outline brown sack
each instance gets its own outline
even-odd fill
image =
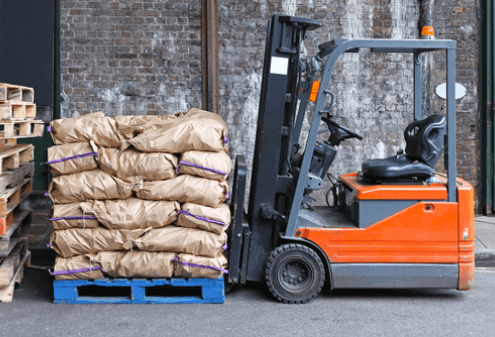
[[[92,261],[87,257],[83,255],[79,255],[67,258],[60,257],[62,256],[57,256],[55,260],[54,271],[49,273],[54,276],[56,280],[63,280],[86,279],[101,279],[105,277],[101,269],[100,265]]]
[[[134,190],[142,188],[142,179],[137,177],[129,178],[124,181],[110,175],[101,170],[96,170],[88,171],[67,175],[57,176],[53,178],[50,184],[48,192],[50,197],[54,203],[63,204],[67,203],[82,202],[89,200],[126,199],[132,196]]]
[[[172,252],[158,252],[136,251],[107,251],[94,254],[88,254],[92,259],[100,264],[107,275],[111,277],[134,278],[157,278],[172,277],[174,269],[173,260],[176,254]]]
[[[182,175],[172,179],[163,181],[143,182],[143,188],[136,192],[136,196],[141,199],[152,200],[171,200],[183,203],[189,202],[212,207],[217,207],[225,201],[229,196],[227,181],[218,181],[187,175]]]
[[[92,140],[99,146],[112,147],[120,147],[122,143],[122,137],[118,131],[116,121],[109,117],[106,117],[102,111],[90,114],[84,115],[80,117],[59,119],[55,120],[50,123],[52,138],[55,144],[61,144],[83,142],[88,142]]]
[[[97,159],[99,167],[104,171],[118,178],[123,179],[130,177],[141,176],[145,180],[149,181],[169,179],[173,178],[177,175],[176,170],[178,159],[175,155],[167,153],[141,153],[132,149],[128,149],[123,151],[113,148],[106,148],[100,147],[98,151],[98,155]]]
[[[125,249],[130,250],[131,246],[136,247],[140,250],[151,251],[161,251],[190,253],[190,254],[214,257],[223,252],[223,249],[227,239],[227,234],[218,235],[210,232],[197,229],[171,226],[152,230],[137,239],[134,239],[125,245]]]
[[[225,232],[230,224],[231,218],[230,208],[226,204],[222,204],[218,207],[214,208],[190,203],[186,203],[182,205],[177,222],[177,226],[183,227],[196,228],[212,232],[218,234]]]
[[[54,204],[52,207],[52,216],[50,219],[52,225],[55,230],[67,229],[72,228],[94,228],[99,226],[98,221],[93,215],[88,213],[84,214],[82,209],[79,203],[71,203],[69,204]]]
[[[182,112],[177,114],[172,114],[156,116],[152,115],[137,115],[115,116],[114,119],[116,121],[118,130],[125,139],[130,139],[134,137],[136,133],[142,132],[146,129],[155,124],[160,123],[165,120],[182,117],[183,116]]]
[[[178,169],[179,173],[193,175],[210,179],[219,180],[225,180],[230,173],[232,162],[227,153],[223,151],[216,152],[196,151],[188,151],[182,154]]]
[[[175,264],[175,277],[182,278],[218,278],[229,271],[227,269],[228,263],[227,258],[222,254],[214,258],[208,257],[198,256],[180,253],[174,260]]]
[[[81,208],[88,214],[94,215],[100,222],[104,226],[110,229],[129,229],[146,228],[150,227],[155,228],[163,227],[176,221],[180,206],[179,202],[165,201],[150,201],[133,198],[122,200],[118,200],[92,201],[81,203]]]
[[[181,118],[173,118],[165,119],[148,127],[146,127],[142,133],[123,143],[123,149],[132,146],[136,149],[143,152],[157,152],[180,153],[191,150],[212,151],[220,151],[225,149],[225,145],[228,140],[228,132],[227,125],[219,115],[197,109],[191,109]]]
[[[54,231],[50,238],[50,245],[57,253],[63,257],[67,257],[89,253],[95,253],[102,251],[123,250],[125,243],[132,239],[135,239],[142,235],[144,231],[140,229],[130,230],[125,230],[109,229],[102,227],[87,228],[86,229],[78,228]]]
[[[98,167],[94,157],[98,153],[94,152],[89,142],[81,142],[79,143],[74,143],[52,146],[47,149],[47,153],[48,159],[47,163],[50,167],[52,173],[59,175],[75,173],[97,169]]]

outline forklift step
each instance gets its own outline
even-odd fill
[[[91,280],[72,280],[54,281],[54,303],[83,304],[127,304],[176,303],[180,304],[191,303],[224,303],[225,299],[224,280],[223,276],[217,279],[194,278],[184,279],[179,278],[157,279],[132,279],[110,278]]]

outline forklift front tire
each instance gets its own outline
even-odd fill
[[[280,301],[284,303],[295,304],[300,304],[309,302],[319,294],[324,283],[325,277],[325,270],[321,260],[314,250],[301,244],[285,244],[272,251],[268,259],[266,267],[266,282],[271,293]]]

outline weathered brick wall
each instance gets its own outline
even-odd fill
[[[164,114],[187,110],[201,105],[201,26],[200,22],[201,4],[200,0],[184,1],[115,0],[79,1],[61,0],[61,90],[64,101],[62,105],[62,117],[70,117],[97,111],[102,111],[109,115],[132,114]]]
[[[201,60],[200,19],[201,1],[160,1],[155,0],[113,1],[62,1],[62,70],[63,116],[68,117],[101,110],[109,115],[124,114],[166,114],[201,106]],[[324,27],[309,33],[305,45],[309,55],[314,55],[319,44],[334,38],[414,38],[418,36],[419,2],[415,0],[275,0],[219,0],[220,115],[229,123],[231,138],[230,155],[244,154],[252,164],[262,72],[267,21],[276,12],[322,20]],[[404,55],[380,55],[363,51],[358,54],[344,55],[335,70],[330,89],[336,94],[335,114],[339,123],[363,135],[364,141],[350,140],[342,144],[331,172],[337,174],[359,169],[362,161],[369,158],[389,156],[404,147],[403,130],[413,116],[412,93],[412,57]],[[477,127],[478,2],[437,0],[434,19],[437,38],[451,38],[458,41],[457,62],[457,78],[468,90],[467,96],[458,102],[458,156],[459,174],[476,186],[478,173]],[[434,88],[445,79],[443,54],[427,58],[424,68],[430,75],[426,108],[428,113],[441,112],[444,102],[435,97]],[[322,205],[324,193],[318,193],[318,203]]]

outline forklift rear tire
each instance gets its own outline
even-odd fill
[[[266,282],[271,293],[280,301],[284,303],[295,304],[300,304],[309,302],[319,294],[324,283],[325,277],[325,271],[323,263],[315,251],[301,244],[285,244],[272,251],[268,259],[266,267]]]

